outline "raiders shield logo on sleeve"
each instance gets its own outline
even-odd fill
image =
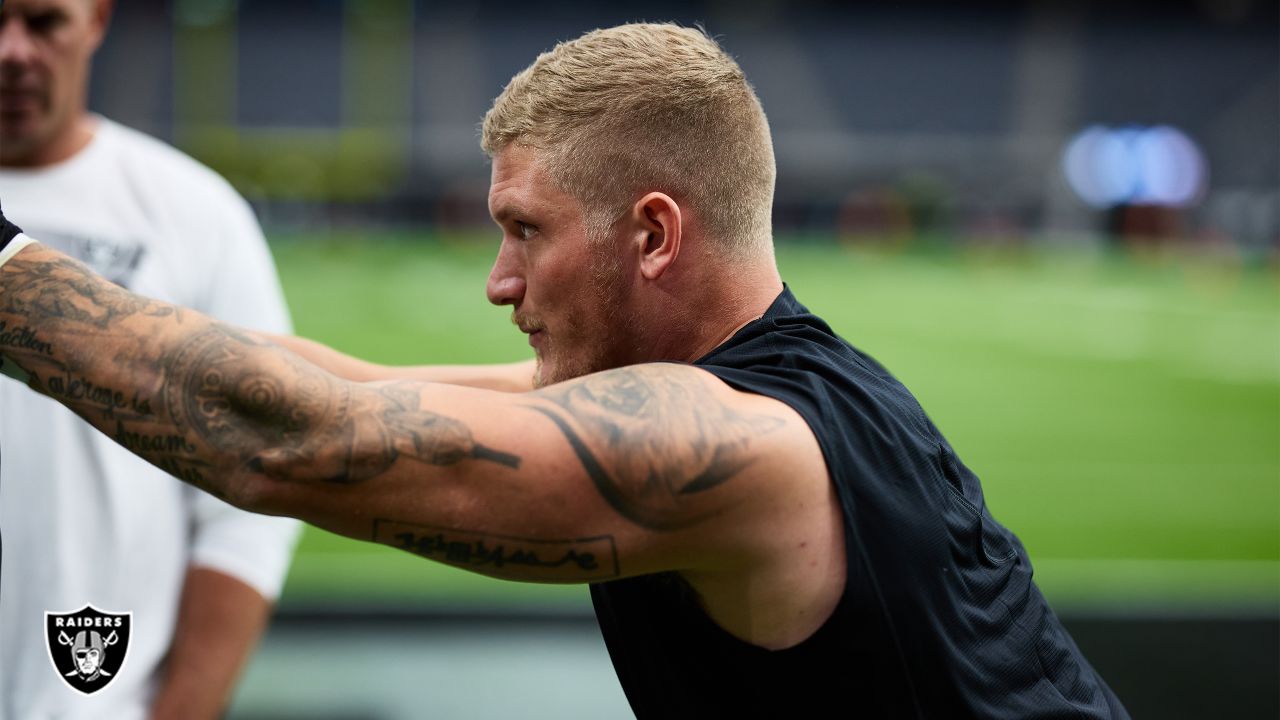
[[[130,640],[132,612],[116,613],[100,611],[89,604],[80,610],[68,613],[45,612],[47,646],[54,669],[70,688],[87,695],[94,693],[111,684],[124,665]]]

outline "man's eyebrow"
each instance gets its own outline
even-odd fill
[[[505,203],[493,211],[491,215],[495,222],[501,224],[516,216],[528,217],[530,214],[524,207],[517,204]]]

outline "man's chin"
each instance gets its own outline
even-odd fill
[[[541,388],[581,377],[595,371],[586,364],[561,363],[547,360],[540,356],[536,360],[536,367],[534,377],[534,388]]]
[[[543,388],[579,377],[585,373],[577,373],[561,369],[553,364],[549,364],[539,360],[537,364],[534,376],[534,385],[535,389]]]
[[[545,365],[541,357],[539,356],[535,358],[535,368],[533,376],[533,385],[534,389],[539,389],[546,386],[546,384],[543,379],[544,377],[544,369]]]

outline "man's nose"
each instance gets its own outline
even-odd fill
[[[510,242],[504,239],[487,281],[486,292],[489,301],[496,305],[518,305],[522,299],[526,289],[523,264],[520,251]]]
[[[0,21],[0,65],[12,66],[29,63],[35,56],[35,45],[25,22],[19,17],[9,17]]]

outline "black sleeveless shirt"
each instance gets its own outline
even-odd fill
[[[781,400],[801,415],[816,437],[842,506],[848,569],[845,592],[832,616],[816,633],[795,647],[772,652],[739,640],[714,624],[702,611],[691,589],[675,574],[652,575],[592,585],[592,596],[600,627],[623,688],[638,718],[846,717],[859,718],[1128,718],[1119,701],[1081,654],[1032,581],[1032,567],[1020,541],[987,512],[978,479],[963,464],[908,391],[874,360],[851,347],[785,289],[764,315],[695,363],[735,388]]]

